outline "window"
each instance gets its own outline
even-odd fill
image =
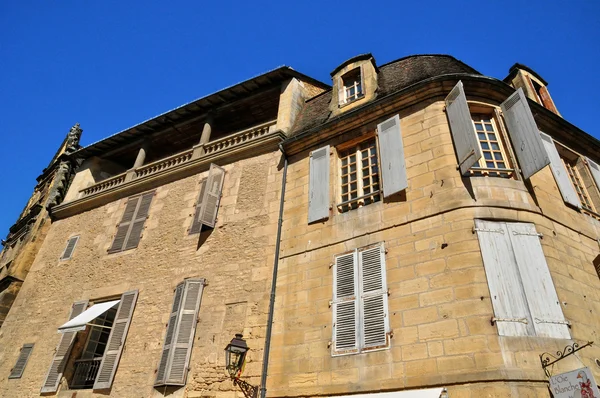
[[[194,216],[191,227],[188,231],[190,235],[200,233],[203,226],[209,228],[214,228],[217,218],[218,211],[223,185],[225,173],[225,169],[211,163],[208,177],[202,180],[200,184],[200,193],[195,208]]]
[[[122,218],[119,224],[112,244],[108,251],[110,253],[114,253],[135,248],[137,247],[142,236],[143,229],[146,221],[152,200],[155,192],[151,191],[138,196],[130,197],[127,202]]]
[[[501,133],[497,126],[495,118],[490,114],[473,114],[472,119],[480,148],[483,155],[479,160],[476,166],[471,168],[471,174],[477,176],[487,176],[508,178],[513,175],[513,171],[508,164],[508,157],[505,151]],[[506,172],[496,172],[493,170],[503,170]]]
[[[332,356],[344,355],[389,348],[389,326],[386,279],[385,254],[383,244],[378,244],[373,246],[364,247],[336,256],[333,269],[334,275],[332,308],[333,319]]]
[[[363,96],[361,70],[359,67],[350,71],[341,77],[343,86],[343,103],[348,103],[358,99]]]
[[[567,173],[576,192],[578,196],[583,208],[587,210],[595,211],[594,207],[590,198],[590,196],[584,184],[580,173],[577,167],[577,161],[573,161],[562,157],[561,159],[567,171]]]
[[[60,258],[60,260],[66,260],[71,258],[76,245],[78,242],[79,236],[75,236],[70,238],[67,242],[67,244]]]
[[[341,203],[338,204],[338,209],[343,212],[376,202],[381,199],[380,193],[378,159],[376,143],[375,137],[352,147],[339,152],[340,162]]]
[[[497,327],[499,335],[508,336],[534,336],[570,339],[570,333],[551,277],[540,242],[540,237],[533,224],[475,220],[475,229],[478,237],[494,312],[493,322]]]

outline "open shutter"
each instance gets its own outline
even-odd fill
[[[540,131],[542,141],[550,160],[550,165],[552,173],[555,179],[564,201],[569,204],[578,208],[581,208],[581,203],[575,190],[565,167],[556,148],[554,141],[550,136]]]
[[[536,230],[534,225],[529,223],[506,223],[517,263],[535,330],[537,336],[567,339],[571,338],[546,261],[542,248],[539,235]]]
[[[476,229],[482,255],[497,327],[499,335],[508,336],[520,336],[535,335],[534,329],[518,268],[506,224],[502,222],[475,220]]]
[[[184,284],[183,294],[176,326],[172,340],[171,347],[171,351],[166,369],[165,384],[170,385],[185,385],[187,376],[196,327],[198,313],[200,306],[203,290],[205,283],[205,279],[187,279]]]
[[[508,131],[513,145],[514,151],[519,161],[524,178],[527,179],[550,163],[550,160],[539,135],[538,128],[533,116],[522,88],[520,88],[501,104],[501,108],[508,127]]]
[[[62,376],[71,348],[77,332],[67,332],[62,334],[49,370],[47,374],[40,393],[56,392]],[[88,300],[75,302],[72,306],[68,320],[70,320],[82,313],[86,308],[88,304]]]
[[[338,80],[338,107],[344,104],[345,104],[345,91],[344,82],[342,77],[341,76]]]
[[[138,197],[129,198],[127,202],[126,207],[119,225],[112,245],[107,252],[111,253],[118,252],[122,250],[132,221],[141,198],[140,196],[136,196]]]
[[[174,333],[177,323],[180,310],[181,301],[183,294],[185,282],[179,283],[176,288],[171,313],[169,319],[162,353],[157,372],[157,377],[155,382],[155,386],[164,385],[166,372],[171,355],[171,351],[173,347],[175,333]]]
[[[588,165],[595,183],[599,191],[600,189],[600,167],[597,163],[586,157],[586,161]]]
[[[388,343],[387,338],[389,329],[385,261],[385,254],[383,245],[364,250],[360,250],[358,253],[360,280],[360,300],[362,311],[361,334],[360,332],[362,349],[374,349],[386,347]]]
[[[70,259],[72,255],[79,238],[79,236],[74,236],[76,237],[71,237],[68,241],[65,249],[62,255],[61,254],[60,260],[63,260]]]
[[[379,139],[380,166],[383,182],[383,191],[384,197],[388,197],[407,188],[408,186],[403,144],[399,116],[397,115],[377,125],[377,131]]]
[[[357,254],[355,250],[354,252],[342,255],[336,257],[334,266],[333,301],[332,305],[333,311],[333,334],[332,355],[340,355],[358,352],[358,346],[359,338],[358,333],[359,315],[358,302],[357,298],[358,283]]]
[[[126,292],[122,294],[110,335],[107,341],[106,349],[99,367],[98,373],[94,384],[93,389],[106,389],[111,387],[123,348],[135,306],[137,300],[138,290]]]
[[[310,156],[309,187],[309,197],[308,224],[329,217],[329,185],[330,163],[329,155],[330,149],[328,145],[311,152]]]
[[[34,344],[24,344],[21,349],[17,360],[15,366],[11,370],[10,374],[8,378],[10,379],[21,378],[30,355],[33,349]]]
[[[189,235],[199,233],[201,232],[202,223],[200,219],[202,204],[207,183],[207,179],[203,179],[201,183],[200,192],[195,208],[195,212],[191,226],[189,231]]]
[[[202,203],[199,217],[202,224],[212,228],[215,226],[223,185],[225,173],[224,169],[214,164],[211,164],[202,201]]]
[[[132,222],[130,228],[123,250],[133,249],[137,247],[142,236],[142,232],[148,215],[151,203],[155,193],[154,191],[143,194],[139,202],[140,202],[135,214]]]
[[[480,148],[465,94],[462,81],[459,81],[445,99],[446,107],[446,111],[449,122],[458,160],[461,175],[466,175],[470,168],[478,163],[479,159],[483,156]]]

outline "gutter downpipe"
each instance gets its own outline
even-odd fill
[[[279,213],[274,262],[269,307],[268,317],[262,366],[260,392],[260,398],[266,398],[266,386],[268,366],[272,328],[274,313],[274,308],[276,292],[276,284],[278,268],[281,234],[283,220],[284,200],[288,162],[288,159],[284,149],[281,143],[277,144],[282,154],[284,161],[284,166],[282,180]]]

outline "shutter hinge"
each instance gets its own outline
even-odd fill
[[[525,324],[528,324],[528,322],[526,318],[500,318],[492,317],[490,321],[492,326],[494,326],[496,322],[517,322]]]
[[[525,233],[514,231],[512,231],[512,234],[516,236],[518,235],[533,236],[537,236],[541,238],[543,238],[543,234],[541,233]]]
[[[472,229],[472,233],[474,234],[477,232],[488,232],[499,233],[504,234],[504,230],[500,229],[489,229],[473,227]]]
[[[333,303],[331,300],[328,302],[329,308],[331,308]]]
[[[571,323],[567,320],[561,320],[563,321],[555,320],[543,320],[538,318],[534,318],[534,322],[540,324],[538,323],[543,323],[556,324],[567,325],[570,329],[571,327]]]

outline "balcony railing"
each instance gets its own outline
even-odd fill
[[[193,149],[190,149],[185,151],[159,160],[140,167],[135,170],[135,179],[140,178],[157,173],[157,172],[168,169],[183,163],[187,162],[192,159]]]
[[[70,389],[78,389],[93,388],[94,383],[96,379],[102,358],[98,358],[82,360],[75,360],[75,369],[72,381],[70,384]]]
[[[80,191],[84,197],[91,195],[98,192],[104,191],[115,186],[120,185],[125,182],[126,174],[128,173],[121,173],[121,174],[108,178]]]

